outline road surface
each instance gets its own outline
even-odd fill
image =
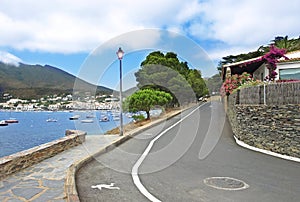
[[[231,127],[224,115],[221,103],[213,102],[186,111],[170,120],[162,124],[145,131],[111,151],[97,157],[91,162],[78,171],[76,182],[80,200],[84,202],[103,201],[173,201],[226,201],[300,201],[300,164],[295,162],[281,159],[245,149],[237,145],[233,139]],[[99,185],[100,189],[91,187]]]

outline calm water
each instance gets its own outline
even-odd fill
[[[0,126],[0,157],[12,154],[48,142],[64,137],[66,129],[74,129],[86,131],[88,135],[100,135],[109,130],[119,126],[119,121],[114,121],[111,113],[97,111],[87,112],[17,112],[6,112],[0,111],[0,121],[12,118],[18,119],[19,123],[14,123],[7,126]],[[106,115],[110,118],[110,122],[100,122],[99,120],[102,115]],[[79,120],[70,120],[68,118],[77,114],[81,116]],[[92,119],[94,123],[80,123],[84,119]],[[132,120],[124,116],[124,123],[128,123]],[[56,119],[58,122],[47,122],[46,119]],[[87,115],[91,115],[96,116],[93,118],[86,118]]]

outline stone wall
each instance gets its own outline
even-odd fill
[[[22,169],[26,168],[43,160],[53,156],[70,148],[78,145],[83,143],[85,140],[86,133],[81,131],[73,130],[66,130],[66,136],[57,140],[44,144],[37,146],[33,148],[16,153],[12,155],[0,158],[0,180],[4,178],[8,175],[16,172]]]
[[[228,106],[227,107],[227,114],[232,126],[232,130],[237,138],[247,144],[258,148],[267,150],[281,154],[300,158],[300,104],[294,103],[299,101],[299,96],[297,97],[279,98],[275,99],[275,92],[273,96],[269,96],[269,100],[267,105],[261,104],[249,104],[250,102],[244,98],[241,99],[241,95],[245,94],[242,89],[239,95],[238,93],[231,94],[227,99]],[[246,91],[249,99],[253,99],[257,94],[257,88],[253,88],[252,92],[250,87]],[[278,100],[286,100],[290,100],[284,104],[278,104]],[[272,100],[275,100],[274,104],[272,104]],[[283,89],[277,88],[281,91]],[[242,104],[236,104],[242,102]]]

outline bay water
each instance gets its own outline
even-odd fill
[[[20,123],[12,123],[7,126],[0,126],[0,157],[5,156],[43,144],[60,138],[65,136],[65,131],[68,129],[73,129],[85,131],[89,135],[102,135],[107,131],[120,126],[119,120],[113,120],[112,112],[102,111],[84,111],[64,112],[60,111],[54,112],[48,112],[44,111],[36,112],[30,112],[0,111],[0,120],[17,119]],[[102,116],[107,116],[110,121],[104,122],[99,121]],[[124,116],[124,124],[129,123],[133,119]],[[77,120],[70,120],[68,119],[75,115],[79,115],[81,117]],[[82,120],[94,120],[90,123],[83,123]],[[55,119],[57,122],[47,122],[48,119]]]

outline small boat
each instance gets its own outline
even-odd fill
[[[16,123],[20,122],[16,119],[11,119],[13,118],[6,120],[4,121],[9,124],[12,123]]]
[[[86,120],[81,120],[82,123],[91,123],[95,122],[91,119],[84,119]]]
[[[8,124],[5,120],[1,120],[0,122],[0,126],[7,126]]]
[[[57,120],[52,118],[50,118],[45,121],[49,122],[57,122]]]
[[[104,117],[101,117],[100,121],[103,122],[108,122],[109,120],[110,119],[106,116],[102,116]]]
[[[120,120],[120,117],[119,116],[115,116],[114,118],[113,116],[113,120],[116,121]]]
[[[80,115],[75,115],[71,117],[70,116],[69,120],[78,120],[80,117]]]
[[[86,118],[95,118],[96,116],[92,114],[88,114],[90,115],[86,115]]]

